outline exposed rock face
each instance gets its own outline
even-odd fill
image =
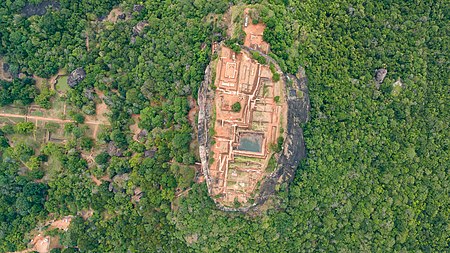
[[[80,67],[71,72],[71,73],[68,78],[67,82],[69,86],[73,88],[86,77],[86,73],[83,68]]]
[[[212,81],[212,77],[211,70],[212,66],[210,62],[205,71],[205,76],[204,80],[201,84],[198,93],[199,114],[198,117],[198,132],[199,152],[201,163],[201,167],[206,180],[208,187],[211,183],[211,179],[209,176],[209,168],[208,170],[209,162],[210,142],[208,136],[208,130],[210,126],[210,119],[211,119],[214,94],[209,85]],[[211,189],[209,186],[208,189],[209,193],[211,193]]]
[[[306,158],[306,149],[303,136],[303,130],[300,126],[309,120],[310,103],[306,77],[303,68],[300,68],[296,76],[287,74],[283,77],[285,84],[292,82],[292,85],[286,85],[286,93],[288,106],[287,129],[287,134],[283,146],[283,150],[278,159],[278,166],[274,173],[263,182],[260,189],[260,193],[256,200],[256,204],[263,204],[270,196],[274,194],[276,186],[285,183],[290,183],[294,179],[297,168],[301,160]]]
[[[113,143],[112,141],[108,143],[108,149],[107,151],[110,156],[116,156],[121,157],[123,154],[123,152],[116,146],[114,142]]]
[[[133,11],[137,12],[141,12],[144,8],[145,7],[141,5],[137,5],[137,4],[133,6]]]
[[[375,81],[379,84],[381,84],[386,76],[387,74],[387,69],[381,68],[383,69],[380,69],[376,70],[375,79]]]
[[[3,63],[3,64],[2,68],[4,72],[9,72],[9,69],[10,67],[8,63]]]
[[[28,17],[35,15],[41,16],[46,14],[48,6],[57,10],[61,9],[60,8],[60,3],[56,1],[44,1],[38,4],[27,4],[22,10],[22,14]]]
[[[3,63],[0,61],[1,70],[0,71],[0,79],[3,79],[7,81],[12,81],[13,77],[14,77],[10,71],[10,65],[7,63]]]
[[[156,150],[145,150],[144,153],[144,157],[149,158],[153,158],[155,156],[156,152]]]
[[[355,10],[352,6],[349,6],[348,9],[348,13],[350,16],[354,16]]]
[[[149,24],[148,21],[140,21],[137,25],[133,27],[133,35],[136,35],[134,36],[141,34],[144,28]]]
[[[403,82],[399,79],[392,85],[395,87],[403,87],[404,86]]]
[[[92,100],[90,101],[94,100],[95,96],[94,95],[95,93],[93,89],[86,89],[84,92],[85,97],[90,100]]]
[[[138,134],[138,138],[143,138],[147,137],[148,133],[148,131],[144,129],[142,129]]]
[[[110,183],[108,189],[110,190],[108,191],[113,191],[114,193],[119,192],[125,192],[126,183],[130,178],[130,177],[128,173],[124,173],[124,174],[117,175],[112,178],[112,182]]]

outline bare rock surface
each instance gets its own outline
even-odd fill
[[[141,34],[143,30],[145,27],[145,26],[149,25],[148,21],[140,21],[140,22],[136,24],[137,25],[133,27],[133,35],[136,35],[134,36]]]
[[[116,156],[121,157],[123,154],[122,150],[116,146],[114,142],[112,141],[108,143],[108,149],[107,151],[110,156]]]
[[[69,86],[73,88],[86,77],[86,73],[84,69],[80,67],[71,72],[71,73],[68,78],[67,82]]]
[[[48,8],[52,8],[58,10],[60,9],[60,3],[57,1],[43,1],[42,3],[36,4],[29,3],[25,5],[26,6],[22,9],[21,13],[27,17],[29,17],[35,15],[41,16],[46,14]]]
[[[133,11],[137,12],[141,12],[144,8],[144,6],[143,5],[135,4],[133,7]]]
[[[381,84],[385,78],[387,74],[387,69],[382,68],[377,70],[376,69],[375,80],[378,84]]]

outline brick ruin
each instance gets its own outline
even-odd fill
[[[308,121],[310,107],[306,76],[300,67],[297,75],[283,74],[277,63],[268,54],[269,44],[263,41],[264,24],[255,24],[251,19],[252,14],[248,8],[244,10],[243,30],[247,33],[239,54],[219,43],[213,43],[212,52],[218,54],[218,58],[210,63],[205,70],[205,77],[199,88],[198,99],[199,110],[198,119],[198,138],[201,167],[210,195],[220,209],[226,211],[246,211],[255,210],[275,193],[277,185],[292,182],[300,160],[306,157],[306,150],[300,125]],[[254,51],[259,52],[258,60],[269,62],[270,66],[259,63],[253,59]],[[279,81],[273,81],[275,72],[280,75]],[[239,107],[232,106],[239,102]]]
[[[216,200],[225,206],[233,206],[237,200],[241,204],[251,204],[254,198],[260,181],[269,173],[266,169],[273,152],[269,146],[276,143],[278,138],[282,133],[281,129],[285,123],[286,106],[284,102],[284,89],[282,81],[272,82],[272,73],[269,66],[260,64],[251,58],[249,53],[245,50],[238,54],[226,47],[222,47],[216,70],[214,102],[215,114],[213,143],[211,147],[211,159],[209,168],[210,184],[210,193]],[[241,108],[239,111],[233,110],[233,104],[239,103]],[[279,97],[278,104],[273,98]]]
[[[264,24],[260,23],[256,24],[252,24],[250,20],[251,19],[249,15],[250,9],[248,9],[248,8],[244,10],[244,25],[243,29],[246,35],[244,42],[244,46],[248,47],[266,54],[269,52],[269,44],[263,40],[263,34],[266,27]]]

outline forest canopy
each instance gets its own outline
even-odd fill
[[[267,25],[263,38],[270,44],[270,54],[285,72],[296,74],[300,66],[305,70],[311,101],[311,120],[303,127],[307,153],[291,184],[279,187],[271,205],[254,215],[219,211],[208,194],[205,183],[194,183],[195,165],[199,160],[195,147],[195,125],[190,124],[188,114],[210,59],[213,41],[228,40],[239,50],[239,41],[227,37],[227,25],[222,22],[230,7],[245,4],[238,1],[209,1],[63,0],[42,14],[26,15],[23,11],[30,2],[35,5],[45,1],[1,1],[0,6],[0,60],[8,64],[13,81],[0,80],[0,106],[18,107],[40,102],[49,108],[49,100],[32,77],[50,78],[63,69],[69,73],[82,66],[87,76],[66,93],[64,99],[73,108],[72,121],[63,127],[46,125],[48,132],[64,132],[66,143],[25,141],[36,137],[37,126],[0,121],[0,252],[24,250],[35,227],[52,217],[75,216],[67,232],[58,232],[63,252],[303,252],[320,251],[381,252],[400,251],[449,252],[449,171],[450,39],[450,2],[445,0],[425,1],[344,1],[293,0],[243,1],[254,9],[259,21]],[[93,113],[100,98],[90,94],[97,90],[108,108],[109,127],[94,139],[86,137],[85,117]],[[386,79],[378,86],[374,79],[376,69],[387,69]],[[130,128],[139,114],[140,139],[134,139]],[[108,20],[108,14],[117,7],[126,15],[123,19]],[[88,211],[94,211],[89,218],[80,217]],[[103,179],[96,185],[92,177]]]

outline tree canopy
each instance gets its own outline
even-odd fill
[[[191,98],[195,98],[211,55],[212,40],[223,38],[238,51],[240,40],[227,38],[225,26],[221,23],[230,5],[243,5],[237,1],[121,1],[65,0],[56,8],[50,8],[42,15],[24,15],[23,11],[28,1],[1,1],[0,6],[0,55],[14,78],[12,82],[0,80],[0,106],[37,103],[46,108],[51,95],[47,89],[40,94],[31,76],[51,77],[61,69],[72,70],[83,67],[87,77],[67,92],[67,102],[75,109],[72,118],[77,122],[65,124],[66,135],[71,137],[63,144],[50,142],[41,146],[17,138],[34,138],[35,127],[28,123],[6,124],[0,132],[0,252],[24,249],[31,229],[48,218],[49,213],[58,217],[75,215],[68,231],[60,233],[61,252],[331,252],[449,251],[448,231],[449,227],[449,102],[450,1],[346,1],[293,0],[243,1],[254,9],[254,15],[267,25],[263,38],[270,44],[270,54],[285,72],[295,74],[301,65],[305,69],[311,102],[311,120],[303,126],[308,157],[301,163],[292,184],[279,186],[271,204],[257,215],[220,211],[208,194],[205,183],[193,183],[197,156],[194,129],[188,119]],[[108,115],[111,126],[94,140],[84,136],[85,114],[92,114],[99,99],[90,95],[94,89],[105,95],[101,98],[111,111]],[[378,88],[374,80],[376,69],[387,68],[387,76]],[[113,22],[106,18],[113,8],[119,8],[126,16]],[[131,132],[132,118],[139,118],[139,139]],[[148,21],[139,33],[133,32],[140,21]],[[91,209],[94,215],[85,219],[78,215]],[[107,147],[97,152],[97,146]]]

